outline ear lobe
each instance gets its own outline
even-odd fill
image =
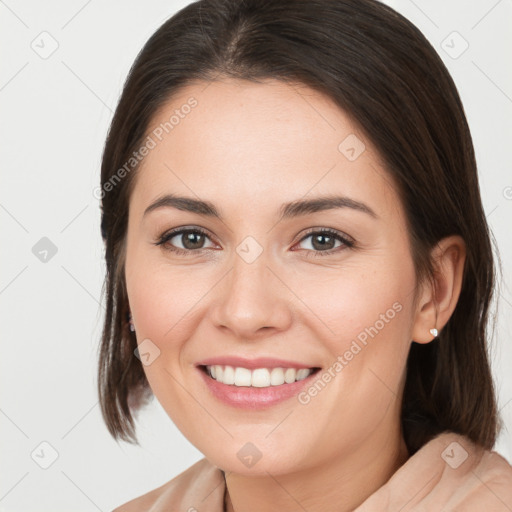
[[[432,249],[431,256],[434,268],[434,277],[433,282],[425,282],[419,298],[412,334],[412,340],[421,343],[428,343],[436,337],[434,329],[440,332],[446,324],[454,311],[461,291],[466,253],[466,246],[464,240],[458,235],[453,235],[443,239]]]

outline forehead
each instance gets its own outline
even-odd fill
[[[146,135],[153,139],[155,145],[144,158],[137,172],[134,201],[143,206],[164,193],[182,193],[221,203],[226,210],[231,207],[241,213],[239,208],[264,208],[303,197],[339,193],[357,199],[373,200],[373,209],[385,215],[389,208],[396,209],[397,197],[390,177],[383,167],[378,154],[354,121],[328,97],[303,85],[294,85],[275,80],[255,83],[243,80],[225,80],[191,84],[182,89],[157,112],[149,124]]]

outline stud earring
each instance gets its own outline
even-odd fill
[[[135,327],[132,320],[131,313],[128,313],[128,317],[129,329],[131,332],[135,332]]]
[[[435,337],[439,336],[438,335],[438,330],[435,328],[431,329],[430,328],[430,333]]]

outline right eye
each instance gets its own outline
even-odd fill
[[[180,228],[165,232],[159,238],[155,245],[162,246],[166,250],[168,250],[180,255],[190,255],[196,253],[202,253],[206,248],[202,247],[206,239],[209,239],[208,233],[201,229],[196,227],[194,228]],[[181,243],[181,247],[176,247],[175,243]],[[170,242],[175,238],[176,242]]]

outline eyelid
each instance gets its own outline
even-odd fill
[[[314,227],[308,229],[294,245],[296,245],[303,241],[313,234],[318,234],[331,236],[341,242],[340,246],[329,249],[323,251],[302,249],[297,249],[306,251],[306,258],[328,257],[332,255],[336,255],[347,249],[356,248],[356,241],[351,237],[342,232],[332,228],[318,227]]]
[[[159,246],[164,246],[168,241],[176,236],[183,234],[187,232],[196,232],[201,234],[210,239],[214,244],[214,238],[209,231],[204,228],[194,225],[189,226],[182,226],[165,231],[162,235],[160,235],[154,245]],[[178,247],[173,247],[170,251],[180,251],[190,253],[198,253],[209,248],[204,248],[193,250],[182,249]]]
[[[355,240],[350,236],[345,233],[340,231],[333,228],[319,227],[312,227],[314,228],[309,228],[299,236],[298,243],[308,236],[315,233],[321,233],[319,234],[325,233],[330,234],[344,240],[351,244],[355,244]]]

